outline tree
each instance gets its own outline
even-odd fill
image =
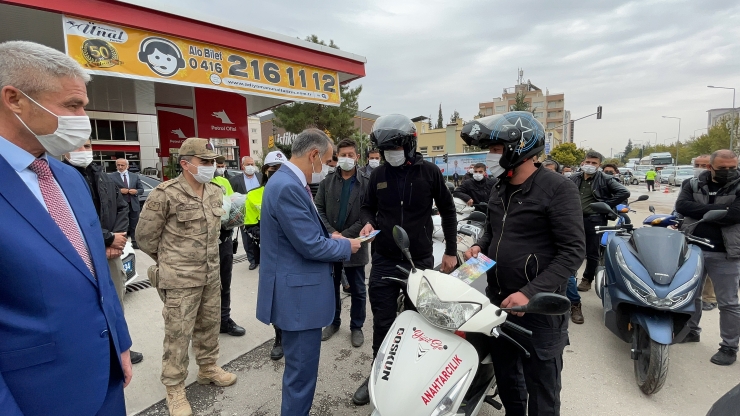
[[[456,110],[455,109],[452,115],[450,120],[450,124],[456,123],[458,119],[460,116],[459,112]]]
[[[578,149],[574,143],[563,143],[553,148],[550,153],[550,158],[565,166],[577,166],[585,157],[586,153],[584,149]]]
[[[628,142],[623,153],[622,159],[622,163],[626,163],[628,158],[628,155],[631,153],[633,149],[633,145],[631,139],[628,139]]]
[[[439,110],[437,124],[435,128],[439,129],[444,127],[443,124],[443,118],[441,105],[440,103]]]
[[[296,102],[280,106],[272,110],[276,117],[273,121],[276,127],[281,127],[292,133],[299,133],[307,128],[314,127],[326,132],[336,144],[343,138],[351,137],[358,130],[354,125],[354,118],[358,109],[358,99],[362,89],[361,85],[355,88],[340,84],[341,103],[339,107],[312,103],[300,103]],[[316,35],[306,36],[306,40],[317,44],[326,45],[323,40],[319,40]],[[330,39],[329,47],[339,49],[339,47]],[[276,146],[284,151],[284,146]]]
[[[511,111],[530,111],[530,102],[525,101],[526,95],[522,90],[516,94],[515,99],[515,104],[511,107]]]
[[[428,119],[428,126],[429,130],[433,129],[431,114]]]
[[[601,166],[603,166],[607,164],[613,164],[617,166],[619,166],[621,163],[620,159],[616,158],[608,158],[610,159],[605,159]]]

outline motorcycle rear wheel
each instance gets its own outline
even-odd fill
[[[633,332],[633,345],[639,352],[636,360],[634,360],[634,369],[637,385],[643,393],[649,395],[654,394],[661,390],[667,378],[669,361],[669,345],[658,343],[652,340],[644,329],[640,325],[635,325]]]

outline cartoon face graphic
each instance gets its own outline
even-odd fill
[[[141,44],[138,59],[143,63],[147,64],[152,71],[159,76],[170,77],[176,74],[180,69],[185,68],[185,63],[180,50],[177,45],[167,39],[155,37],[148,37]]]

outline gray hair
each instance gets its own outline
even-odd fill
[[[710,157],[710,164],[714,165],[713,164],[716,158],[729,159],[737,159],[738,157],[733,151],[726,149],[721,149],[712,153]]]
[[[557,162],[551,159],[547,159],[542,162],[542,166],[544,167],[551,166],[556,166],[557,168]]]
[[[10,41],[0,43],[0,88],[7,86],[14,86],[30,96],[41,92],[54,90],[59,88],[57,80],[63,77],[68,77],[80,79],[86,83],[90,81],[90,76],[74,59],[55,49],[37,43],[25,41]]]
[[[603,161],[603,155],[598,152],[591,150],[587,152],[585,156],[585,159],[593,158],[597,158],[599,159],[599,163],[602,163]]]
[[[319,150],[320,155],[324,155],[331,149],[333,149],[333,144],[326,134],[320,130],[315,128],[311,128],[305,130],[299,134],[293,142],[291,150],[292,156],[301,157],[315,149]]]

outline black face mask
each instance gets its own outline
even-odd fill
[[[737,179],[739,175],[737,169],[717,170],[712,170],[714,180],[720,185],[724,185]]]

